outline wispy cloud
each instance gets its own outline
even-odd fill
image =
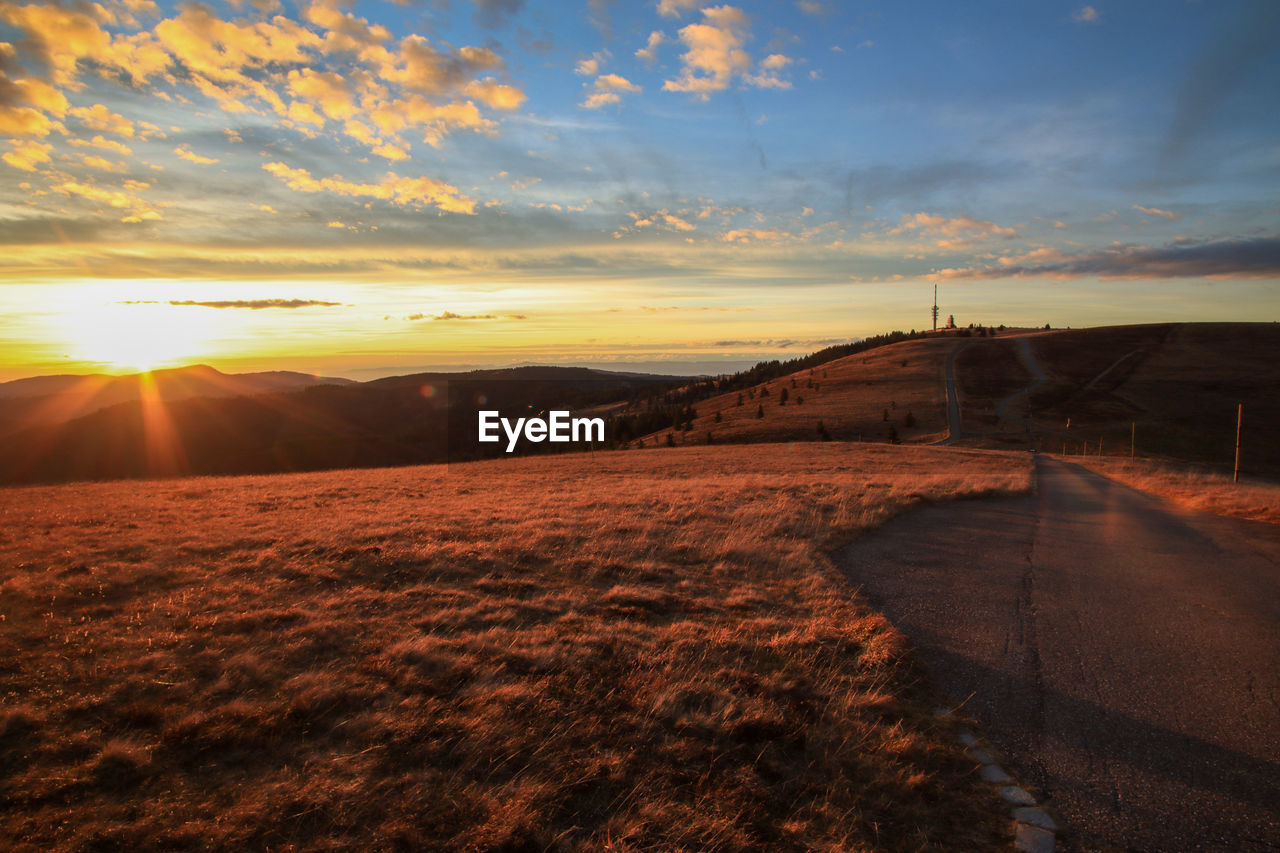
[[[506,319],[519,320],[527,319],[527,315],[519,314],[463,314],[450,311],[445,311],[439,314],[416,313],[408,316],[404,319],[411,321],[473,321]]]
[[[212,158],[200,155],[193,152],[188,145],[182,145],[174,149],[174,153],[183,159],[189,162],[200,165],[208,165],[220,162],[219,158]]]
[[[249,309],[253,310],[272,309],[294,309],[314,307],[340,307],[342,303],[308,299],[274,299],[238,300],[211,300],[207,301],[187,300],[171,300],[167,303],[174,306],[190,306],[223,309]]]
[[[1235,278],[1260,279],[1280,276],[1280,237],[1272,236],[1246,240],[1179,241],[1160,247],[1118,244],[1104,249],[1071,254],[1055,249],[1040,249],[1019,257],[1005,257],[993,266],[942,270],[938,273],[941,278],[967,279],[986,279],[1038,277],[1062,279],[1085,277],[1149,280],[1173,278]]]
[[[1176,220],[1180,218],[1180,214],[1162,209],[1140,205],[1133,205],[1133,209],[1137,210],[1144,213],[1170,220]]]
[[[1097,24],[1100,20],[1100,14],[1096,8],[1087,5],[1074,12],[1072,17],[1075,22],[1087,24]]]

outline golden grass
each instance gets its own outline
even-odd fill
[[[903,443],[929,442],[947,436],[944,362],[949,351],[971,339],[953,336],[900,342],[839,359],[775,379],[745,391],[722,394],[694,404],[698,415],[690,430],[663,430],[645,438],[645,445],[664,444],[669,433],[677,445],[706,445],[709,433],[713,443],[774,442],[792,440],[811,441],[819,438],[819,422],[831,438],[844,441],[882,442],[889,440],[891,427]]]
[[[1026,458],[993,453],[812,443],[653,450],[412,468],[23,488],[0,490],[0,836],[18,850],[525,850],[985,850],[1009,844],[1007,815],[959,749],[894,630],[853,596],[825,556],[829,548],[919,502],[1025,490],[1031,482]]]
[[[1280,524],[1280,484],[1254,480],[1233,483],[1231,475],[1181,463],[1092,457],[1070,457],[1069,461],[1075,462],[1131,487],[1163,498],[1183,507],[1203,512]]]

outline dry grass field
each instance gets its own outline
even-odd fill
[[[1095,457],[1070,457],[1071,461],[1139,490],[1161,497],[1181,506],[1198,511],[1280,524],[1280,484],[1263,481],[1233,482],[1230,475],[1180,463]]]
[[[690,430],[665,430],[645,438],[645,444],[666,443],[668,433],[677,445],[706,445],[710,434],[711,443],[810,441],[820,438],[819,423],[832,440],[886,442],[895,434],[901,442],[925,442],[946,437],[944,364],[948,352],[968,340],[951,336],[896,343],[832,361],[811,370],[806,369],[762,384],[746,391],[723,394],[695,404],[698,415]]]
[[[255,477],[119,482],[0,490],[0,836],[10,850],[966,850],[1009,845],[1008,814],[957,746],[896,632],[855,597],[824,556],[828,549],[918,502],[1026,490],[1031,476],[1025,455],[817,443],[643,450],[444,466]]]

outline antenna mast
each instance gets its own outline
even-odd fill
[[[933,331],[937,332],[937,321],[939,311],[937,303],[937,285],[935,282],[934,287],[934,300],[932,310]]]

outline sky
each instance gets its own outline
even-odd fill
[[[894,329],[928,328],[935,283],[942,315],[967,323],[1078,327],[1142,321],[1280,321],[1280,4],[1273,2],[907,2],[624,0],[324,0],[159,4],[146,0],[0,3],[0,380],[50,373],[118,372],[202,362],[230,372],[285,369],[364,379],[423,370],[553,362],[671,373],[724,371]]]

